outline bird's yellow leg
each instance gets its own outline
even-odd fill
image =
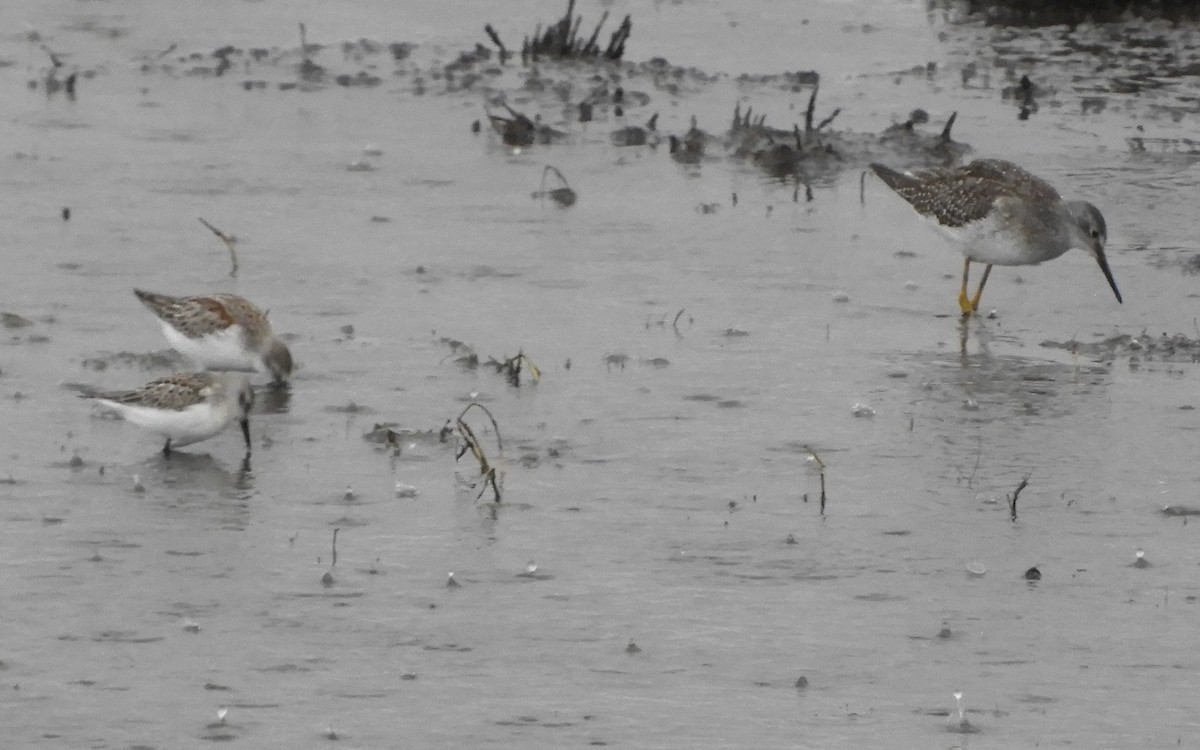
[[[977,312],[981,296],[992,267],[989,263],[985,268],[984,272],[977,290],[974,296],[971,298],[970,303],[973,312]]]
[[[971,300],[967,295],[969,276],[970,259],[965,259],[963,271],[962,284],[958,300],[963,316],[966,317],[972,315],[975,311],[975,307]]]

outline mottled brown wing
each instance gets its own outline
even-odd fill
[[[225,313],[231,321],[241,325],[250,332],[261,332],[270,330],[269,322],[265,313],[259,308],[243,297],[233,294],[216,294],[211,297],[219,302]]]
[[[1034,203],[1053,203],[1061,200],[1061,196],[1053,186],[1012,162],[995,159],[978,159],[964,167],[963,171],[972,176],[1002,185],[1009,195]]]
[[[96,394],[97,397],[109,400],[117,403],[166,409],[181,410],[206,400],[211,393],[212,377],[206,373],[165,376],[152,381],[138,388],[122,392]]]
[[[225,307],[220,298],[227,295],[175,297],[147,292],[135,289],[135,293],[142,302],[160,318],[189,338],[195,338],[221,331],[238,322]]]
[[[881,178],[920,213],[947,227],[961,227],[985,217],[993,208],[997,200],[1003,198],[1016,198],[1036,204],[1059,201],[1059,196],[1052,186],[1014,164],[1001,160],[984,159],[975,161],[963,167],[925,170],[908,175],[886,169],[874,168]]]
[[[996,199],[1006,194],[995,182],[965,175],[958,169],[953,172],[929,171],[916,173],[916,180],[896,188],[896,192],[913,206],[921,214],[934,219],[941,225],[951,227],[961,227],[985,217],[992,207]]]

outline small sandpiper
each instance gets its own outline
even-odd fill
[[[254,402],[254,394],[246,374],[225,372],[200,372],[176,374],[159,378],[135,389],[123,391],[90,391],[83,394],[120,414],[125,420],[158,434],[166,439],[162,452],[169,457],[173,448],[185,446],[211,437],[221,432],[234,420],[239,422],[245,440],[247,456],[250,452],[249,415]]]
[[[931,220],[959,246],[965,257],[959,303],[964,317],[977,313],[982,292],[993,265],[1035,265],[1059,257],[1071,248],[1081,248],[1095,259],[1119,302],[1123,302],[1105,255],[1106,223],[1097,207],[1087,201],[1064,201],[1053,186],[1009,161],[984,158],[958,168],[938,168],[904,174],[876,162],[870,165],[875,173],[924,217]],[[967,297],[970,262],[987,264],[975,295]]]
[[[275,335],[266,314],[256,306],[239,295],[223,293],[183,297],[174,297],[135,289],[134,293],[160,320],[164,334],[173,348],[208,369],[256,370],[270,376],[275,384],[287,382],[293,370],[293,361],[287,345]]]

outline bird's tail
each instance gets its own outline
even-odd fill
[[[879,163],[871,163],[870,167],[881,180],[891,188],[898,191],[905,188],[913,186],[919,182],[917,178],[909,174],[903,173]]]
[[[150,309],[156,313],[160,313],[169,309],[178,301],[175,298],[165,295],[150,292],[135,288],[134,293],[140,301]]]

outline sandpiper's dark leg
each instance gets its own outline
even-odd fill
[[[983,289],[992,268],[991,264],[986,266],[978,288],[975,294],[971,299],[970,302],[973,312],[977,312]]]
[[[959,298],[959,303],[963,316],[970,316],[975,310],[970,299],[967,294],[969,275],[970,258],[964,260],[964,265],[962,281]]]
[[[248,422],[248,418],[243,418],[240,422],[241,429],[244,437],[246,448],[246,456],[249,457],[251,450],[251,440]]]
[[[171,442],[170,438],[168,438],[162,450],[163,457],[169,457],[171,454]]]

